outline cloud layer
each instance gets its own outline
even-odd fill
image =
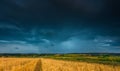
[[[120,19],[119,10],[119,5],[117,1],[115,0],[90,0],[92,1],[84,0],[50,0],[52,1],[46,0],[1,0],[0,3],[0,53],[83,53],[92,52],[90,53],[98,52],[103,53],[101,52],[112,53],[119,53],[120,51],[120,24],[119,17]]]

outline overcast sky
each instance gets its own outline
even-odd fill
[[[90,53],[120,53],[120,8],[119,1],[117,0],[0,0],[0,53]]]

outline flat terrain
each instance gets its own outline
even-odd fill
[[[40,68],[41,67],[40,64],[41,66],[40,62],[41,64],[40,59],[36,58],[32,59],[34,58],[0,58],[0,71],[41,71]]]
[[[76,60],[78,61],[66,60],[68,59],[62,60],[57,60],[52,58],[48,58],[44,57],[45,58],[0,58],[0,71],[120,71],[120,65],[116,65],[108,64],[109,65],[103,64],[89,62],[81,61]],[[59,57],[61,56],[57,55],[56,58],[59,56]],[[55,56],[54,57],[55,59]]]
[[[111,55],[113,54],[61,54],[63,55],[59,54],[54,55],[44,56],[42,57],[47,58],[48,58],[60,60],[71,61],[84,62],[92,63],[96,63],[108,65],[112,65],[116,66],[116,65],[120,66],[120,55],[115,55],[117,54],[113,55],[115,54]]]

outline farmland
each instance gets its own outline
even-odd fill
[[[0,71],[120,71],[120,59],[119,55],[99,55],[95,56],[97,55],[80,54],[66,54],[62,55],[60,54],[57,54],[53,55],[40,55],[42,56],[34,55],[26,57],[22,56],[23,57],[9,56],[5,57],[4,55],[4,57],[0,57]]]
[[[39,65],[41,64],[38,65],[39,62],[39,59],[32,59],[32,58],[0,58],[0,71],[40,71],[39,69],[40,69],[40,66]],[[35,69],[38,69],[38,70],[35,70]],[[39,66],[39,68],[37,68]]]

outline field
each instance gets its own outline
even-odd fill
[[[54,55],[44,56],[44,58],[50,58],[59,60],[72,61],[85,62],[92,63],[96,63],[110,65],[120,65],[120,55],[112,54],[61,54],[63,55],[59,54]]]
[[[0,71],[40,71],[40,69],[41,65],[40,67],[41,64],[39,64],[40,62],[39,63],[40,59],[26,58],[0,58]],[[38,68],[37,69],[37,67],[38,67]]]
[[[15,57],[17,56],[13,57],[1,57],[0,60],[0,71],[120,71],[120,57],[118,56],[112,55],[108,56],[110,55],[96,55],[98,56],[94,55],[82,54],[83,55],[79,54],[81,55],[75,54],[66,54],[64,55],[57,54],[53,55],[46,55],[38,57],[39,56],[32,58],[34,57]]]

